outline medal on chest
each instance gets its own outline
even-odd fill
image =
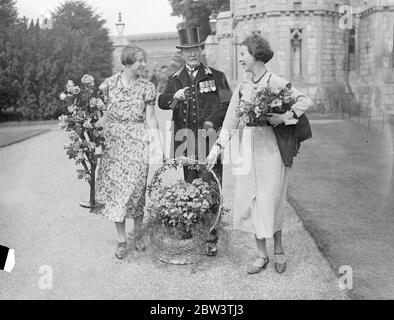
[[[215,92],[217,89],[216,85],[214,80],[207,80],[209,81],[204,81],[199,83],[199,85],[200,93],[204,93]]]

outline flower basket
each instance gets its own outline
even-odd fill
[[[166,161],[155,173],[148,188],[148,193],[150,200],[147,209],[149,215],[148,232],[152,247],[158,259],[164,262],[172,264],[193,264],[201,254],[209,234],[212,230],[218,228],[224,211],[222,191],[219,179],[213,171],[207,168],[205,164],[189,158],[178,158]],[[164,172],[180,169],[186,166],[190,169],[203,170],[206,179],[197,179],[190,183],[180,180],[172,184],[164,181]]]

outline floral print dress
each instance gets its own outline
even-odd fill
[[[154,84],[145,79],[139,77],[128,87],[124,86],[121,79],[122,73],[118,73],[104,81],[100,88],[104,93],[107,110],[107,120],[104,134],[105,140],[105,147],[98,171],[97,178],[96,197],[103,205],[95,210],[94,213],[101,215],[115,222],[123,222],[127,219],[134,218],[144,213],[146,188],[149,162],[149,138],[148,129],[145,122],[146,114],[146,105],[155,103],[156,94]]]

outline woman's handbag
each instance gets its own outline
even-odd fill
[[[273,128],[275,134],[282,159],[286,167],[291,167],[293,163],[293,158],[298,154],[300,147],[300,143],[308,139],[312,138],[312,133],[309,121],[307,117],[304,114],[299,117],[299,122],[295,125],[287,125],[282,124]]]

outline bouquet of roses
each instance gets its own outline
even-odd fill
[[[156,192],[147,211],[152,215],[160,220],[161,224],[174,230],[181,236],[189,233],[196,224],[203,222],[205,218],[209,219],[216,213],[211,211],[218,209],[214,207],[219,201],[219,194],[214,184],[205,182],[201,179],[195,179],[191,184],[181,180],[174,184],[161,186],[160,190]]]
[[[93,77],[85,74],[81,80],[82,89],[74,84],[70,79],[66,85],[66,92],[61,93],[60,99],[68,104],[68,114],[59,117],[59,127],[69,132],[69,136],[70,142],[65,144],[64,148],[69,159],[74,159],[77,166],[81,166],[77,170],[79,180],[85,178],[89,183],[91,188],[89,205],[83,205],[92,208],[95,204],[95,174],[98,160],[102,155],[102,151],[104,147],[103,126],[100,120],[102,118],[105,105],[100,96],[100,92],[95,86]]]
[[[245,101],[241,99],[236,111],[237,116],[245,123],[257,123],[265,121],[267,119],[267,115],[271,113],[277,113],[281,114],[285,113],[290,110],[291,106],[296,103],[290,92],[290,87],[285,87],[281,89],[274,89],[270,87],[265,87],[260,90],[257,90],[252,97],[251,101]]]

